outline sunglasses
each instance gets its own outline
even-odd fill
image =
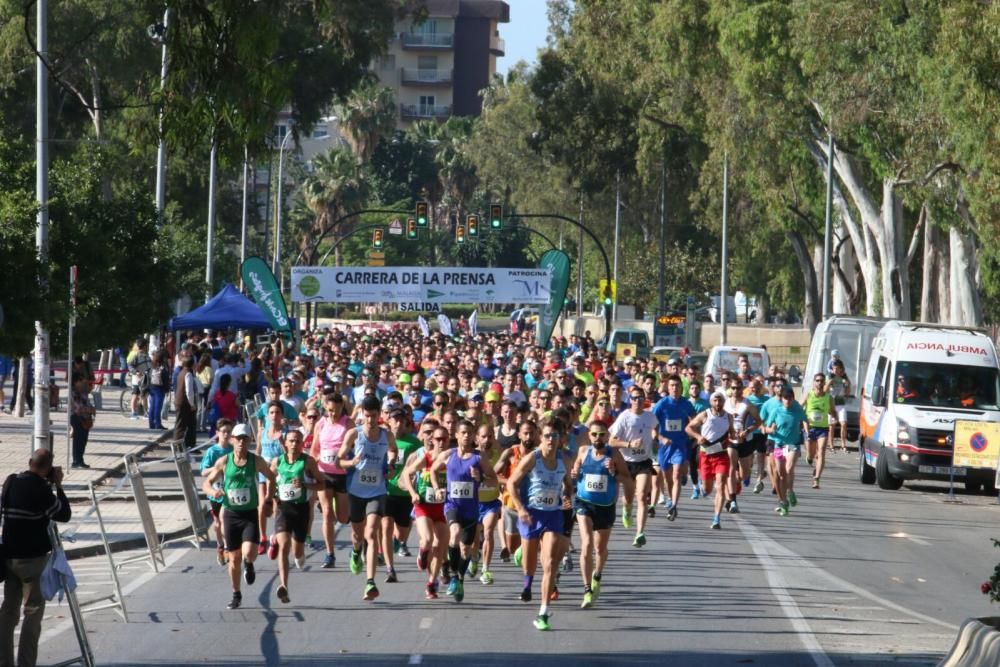
[[[308,419],[317,419],[318,417],[318,415],[312,414],[308,414],[304,416]]]
[[[558,433],[544,433],[546,434],[542,434],[542,437],[547,440],[552,440],[560,438]]]
[[[598,437],[607,435],[607,431],[591,431],[588,435]]]

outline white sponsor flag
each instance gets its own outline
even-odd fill
[[[439,329],[442,335],[449,337],[453,336],[453,331],[452,324],[448,316],[443,313],[438,313],[438,319]]]
[[[470,316],[468,320],[469,332],[471,336],[475,337],[478,332],[478,311],[474,310]]]
[[[422,315],[418,317],[418,325],[424,337],[430,337],[430,330],[429,325],[426,319]]]

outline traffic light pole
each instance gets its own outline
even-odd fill
[[[598,249],[604,262],[607,281],[607,286],[603,295],[606,302],[611,296],[612,274],[610,261],[602,243],[592,231],[578,221],[563,215],[549,213],[545,214],[527,213],[510,213],[505,217],[512,218],[552,218],[567,222],[578,228],[589,236]],[[605,336],[610,335],[612,328],[612,312],[605,302]]]
[[[371,213],[396,214],[411,215],[412,211],[408,210],[392,209],[362,209],[344,215],[338,218],[331,223],[314,242],[311,250],[314,254],[321,243],[329,233],[335,230],[339,224],[353,217]],[[298,264],[304,255],[304,251],[300,251],[293,264]],[[328,251],[321,260],[319,264],[322,264],[331,251]],[[366,228],[370,229],[376,226],[385,226],[383,225],[374,225]],[[333,248],[337,247],[338,243]]]

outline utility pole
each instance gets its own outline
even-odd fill
[[[728,152],[724,157],[723,192],[722,235],[721,296],[719,309],[721,326],[720,331],[720,345],[726,345],[728,320],[728,273],[728,187],[729,175]]]
[[[283,174],[283,156],[286,142],[292,135],[291,127],[289,126],[283,139],[279,147],[279,164],[278,168],[276,225],[274,253],[272,263],[272,271],[278,279],[281,291],[284,291],[284,275],[281,269],[282,222]]]
[[[580,225],[579,234],[578,257],[577,268],[577,317],[582,317],[583,301],[583,292],[584,280],[583,276],[584,258],[584,233],[583,229],[584,217],[584,195],[581,189],[580,198],[580,210],[579,221]]]
[[[45,61],[48,57],[47,18],[48,0],[37,0],[36,39],[38,54],[36,58],[36,199],[38,206],[36,233],[36,250],[39,263],[39,302],[45,302],[47,298],[48,282],[49,211],[48,207],[49,193],[48,173],[49,159],[48,96],[48,81]],[[50,372],[49,335],[43,321],[35,320],[36,331],[34,353],[34,449],[52,449],[51,437],[49,379]],[[25,385],[28,379],[23,373],[18,381]]]
[[[825,209],[825,221],[822,286],[822,319],[829,318],[832,314],[832,205],[834,172],[833,168],[835,147],[832,132],[829,132],[827,183]]]
[[[212,142],[210,154],[209,177],[208,227],[207,236],[206,265],[206,302],[212,297],[213,289],[213,268],[214,240],[216,213],[217,151],[217,137],[216,132],[213,128]]]
[[[163,126],[163,114],[162,106],[159,115],[159,141],[157,153],[157,166],[155,203],[159,221],[162,225],[165,205],[166,150]],[[165,89],[168,69],[167,32],[169,24],[171,10],[168,6],[164,13],[161,36],[162,43],[160,91],[162,95]]]
[[[621,170],[619,169],[616,175],[616,191],[615,214],[614,244],[613,267],[613,280],[616,288],[618,283],[619,271],[620,237],[621,211]],[[612,300],[612,321],[617,321],[617,297]],[[610,337],[610,331],[605,333]]]
[[[661,315],[666,312],[666,305],[665,271],[666,235],[666,170],[666,142],[664,142],[664,147],[663,162],[661,170],[661,191],[660,214],[660,243],[659,282],[658,280],[660,298],[659,301],[659,307]]]
[[[249,168],[248,149],[246,145],[244,146],[243,179],[242,208],[241,221],[241,239],[240,262],[241,268],[246,259],[247,249],[248,219],[248,194],[249,190],[248,181],[250,169]],[[240,271],[240,290],[243,291],[243,286],[242,271]]]

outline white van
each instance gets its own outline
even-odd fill
[[[904,481],[917,479],[948,480],[951,473],[971,491],[994,488],[994,471],[987,469],[952,469],[952,437],[955,419],[1000,422],[1000,374],[994,344],[983,330],[912,322],[888,321],[874,340],[863,388],[860,418],[859,477],[863,484],[877,483],[883,489],[898,489]]]
[[[808,379],[808,387],[817,373],[829,374],[828,365],[833,351],[837,351],[851,385],[851,395],[845,396],[845,405],[847,413],[847,435],[849,440],[857,441],[859,433],[860,391],[867,368],[873,341],[888,320],[874,317],[835,315],[824,320],[818,325],[813,335],[803,377]]]
[[[739,371],[738,358],[743,355],[747,356],[752,374],[761,374],[766,376],[771,364],[768,352],[765,348],[759,347],[727,346],[715,346],[711,350],[703,372],[711,375],[717,379],[720,370],[727,370],[735,372]]]

